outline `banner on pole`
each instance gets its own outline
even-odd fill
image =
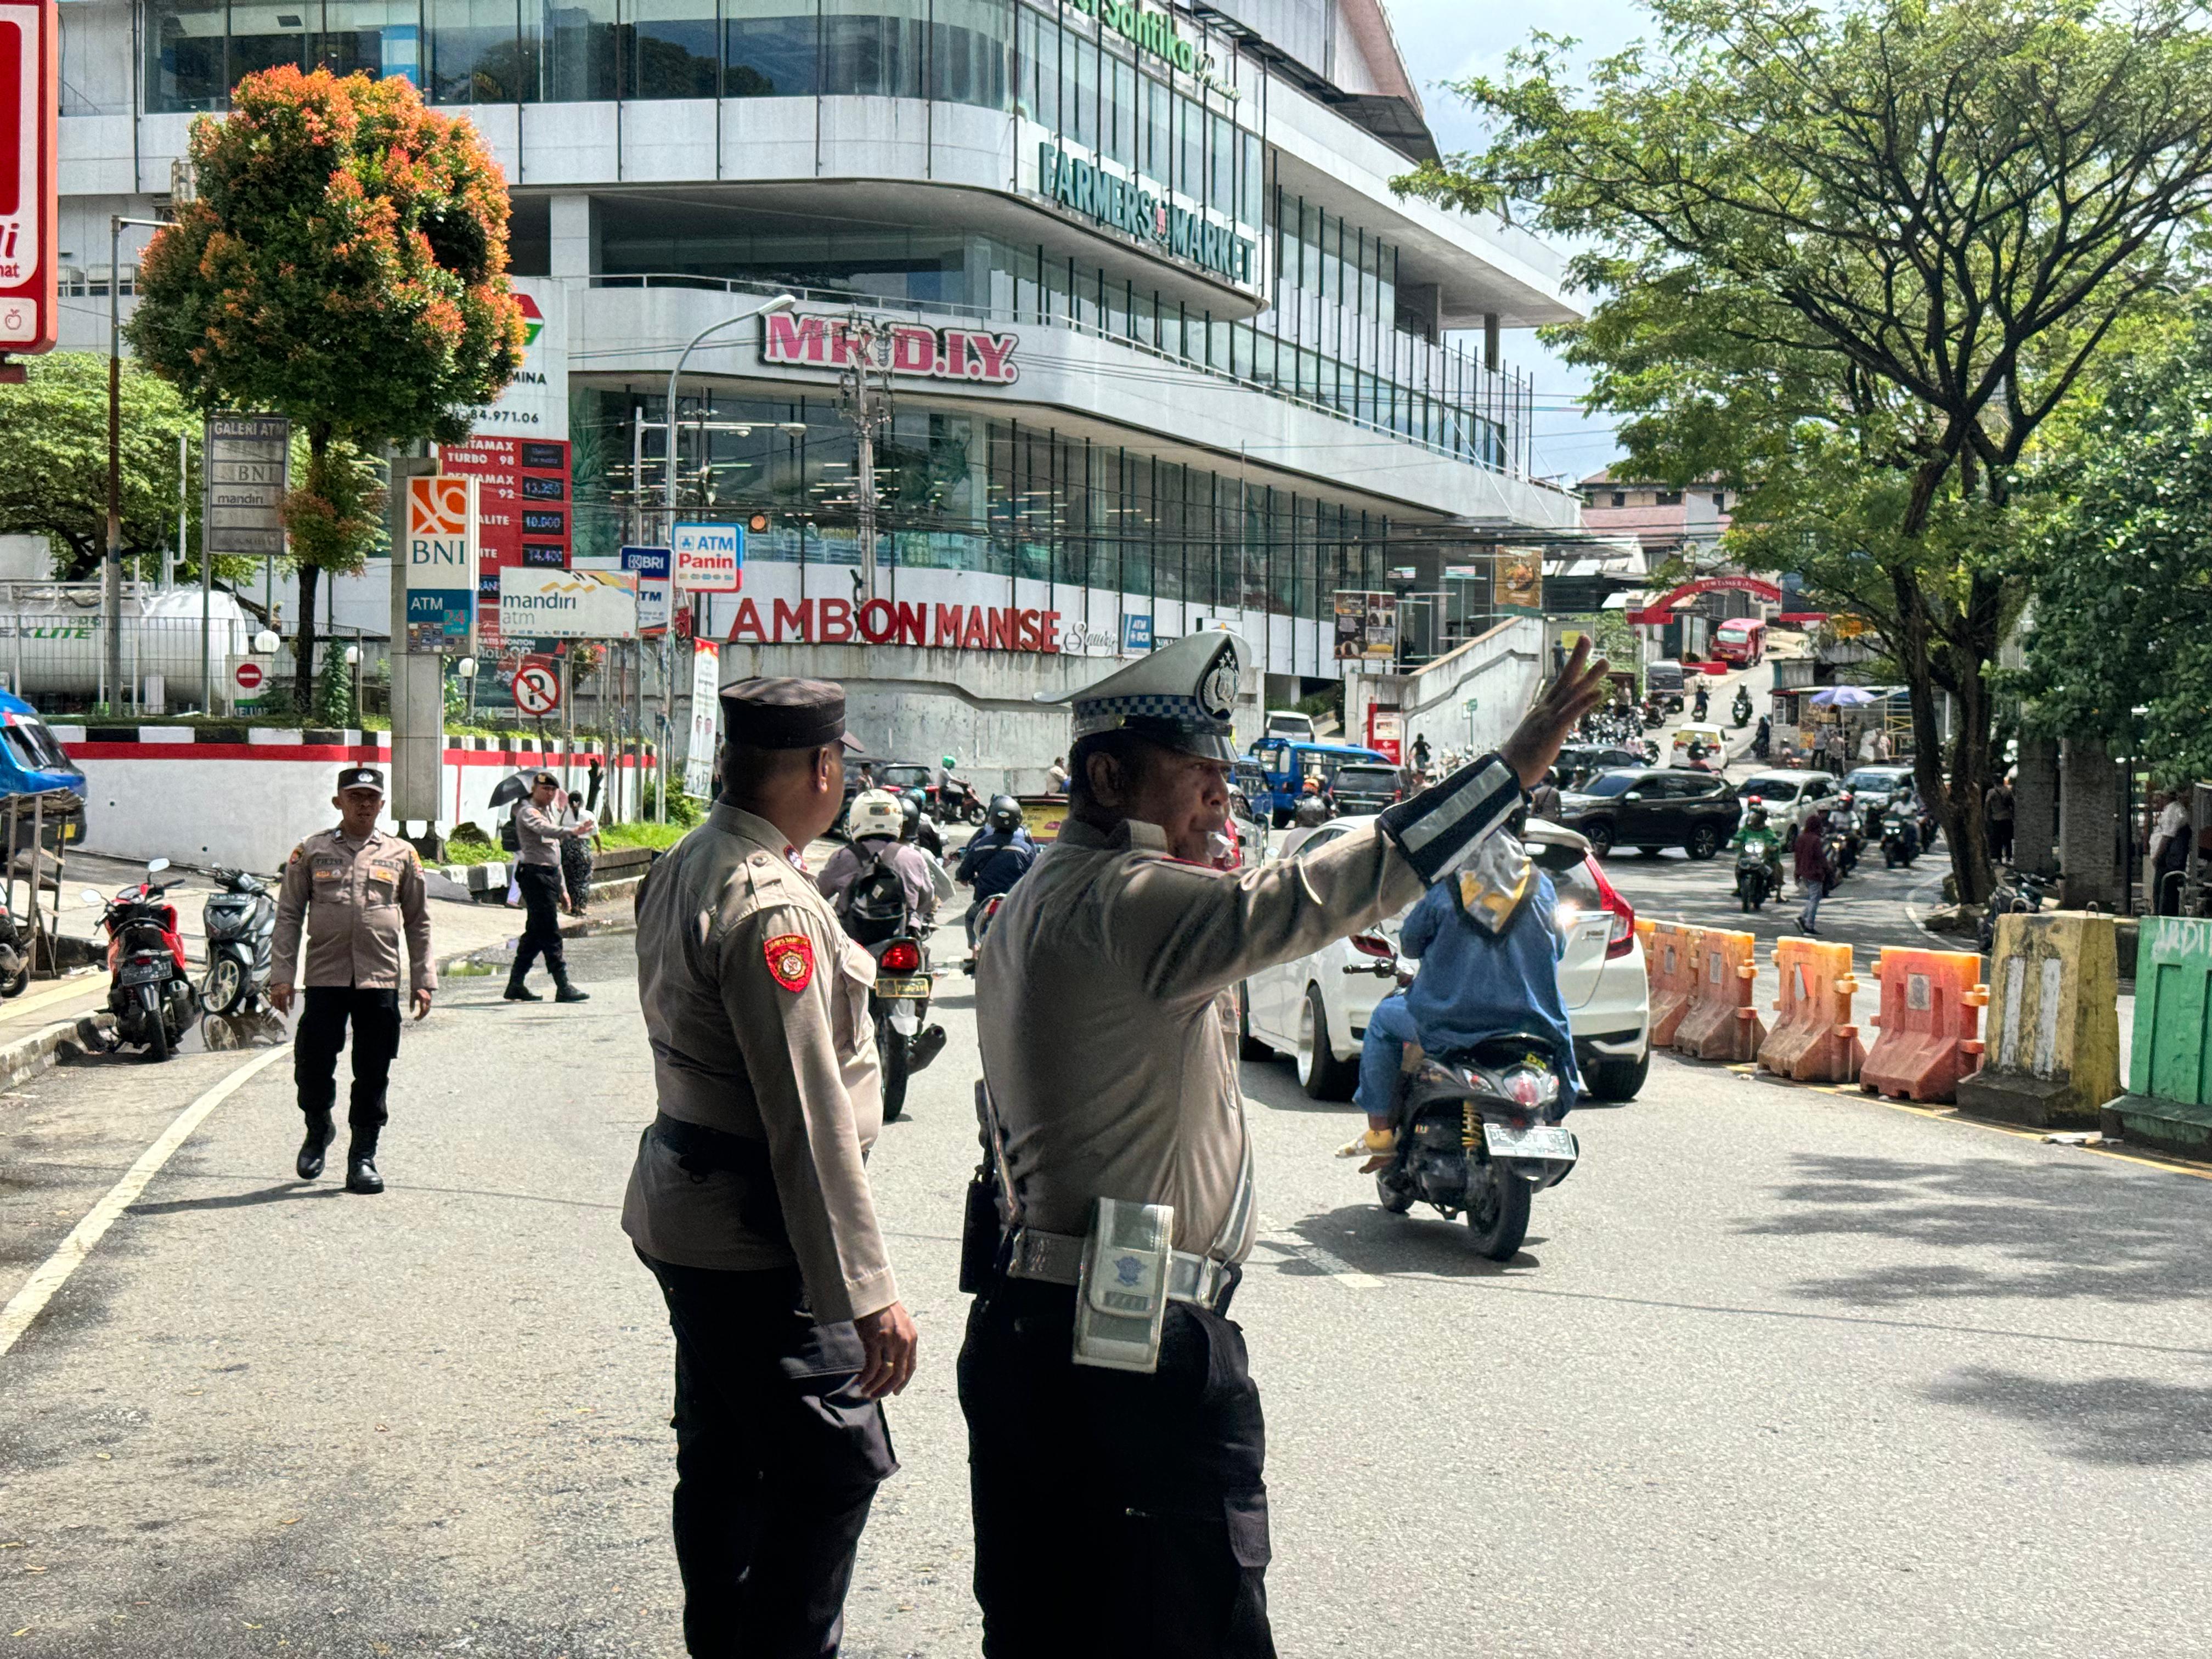
[[[424,473],[407,479],[404,576],[406,599],[406,650],[409,653],[465,655],[471,650],[474,621],[478,482],[471,477]]]
[[[717,744],[720,680],[719,645],[702,641],[694,645],[689,743],[683,783],[685,794],[701,800],[711,799]]]

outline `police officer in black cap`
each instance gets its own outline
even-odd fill
[[[342,769],[332,804],[342,814],[337,827],[307,837],[291,852],[279,890],[270,998],[281,1013],[293,1000],[301,933],[307,934],[304,1003],[295,1037],[295,1077],[307,1132],[295,1164],[301,1181],[319,1177],[335,1129],[336,1063],[349,1024],[353,1039],[347,1190],[360,1194],[380,1194],[385,1186],[374,1160],[386,1111],[387,1079],[403,1025],[398,987],[401,936],[404,934],[414,1015],[427,1016],[436,981],[422,871],[414,847],[376,826],[384,798],[384,774],[374,767]]]
[[[836,1653],[855,1553],[877,1486],[896,1468],[880,1399],[903,1388],[915,1366],[915,1328],[900,1302],[864,1164],[881,1127],[880,1081],[866,1000],[875,963],[851,942],[804,867],[804,848],[834,823],[844,801],[844,697],[838,685],[802,679],[752,679],[724,689],[721,793],[706,819],[652,869],[636,903],[641,1000],[654,1066],[659,1114],[641,1140],[624,1202],[623,1228],[661,1286],[676,1340],[674,1541],[685,1594],[684,1632],[691,1655],[818,1656]]]

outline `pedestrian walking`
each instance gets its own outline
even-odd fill
[[[513,815],[519,844],[513,876],[526,907],[526,925],[503,996],[508,1001],[536,1001],[543,999],[526,986],[526,973],[541,956],[555,982],[556,1002],[573,1003],[588,1000],[588,994],[573,985],[568,976],[559,922],[563,888],[562,844],[588,833],[580,828],[564,828],[559,813],[560,781],[552,772],[535,773],[529,799],[518,804]]]
[[[987,1124],[1006,1209],[973,1200],[963,1270],[980,1284],[958,1368],[975,1524],[975,1584],[988,1659],[1252,1659],[1273,1654],[1262,1582],[1269,1553],[1261,1404],[1239,1328],[1225,1317],[1255,1230],[1251,1150],[1237,1079],[1233,989],[1246,975],[1375,924],[1482,854],[1607,684],[1583,641],[1505,746],[1299,860],[1226,873],[1208,866],[1209,839],[1224,823],[1236,750],[1230,720],[1247,647],[1232,635],[1200,632],[1074,694],[1072,802],[1060,834],[1011,896],[979,961],[977,1004]]]
[[[896,1469],[880,1398],[903,1388],[915,1367],[916,1332],[897,1295],[864,1162],[881,1128],[880,1078],[866,1005],[875,963],[843,931],[805,871],[799,851],[836,821],[844,796],[844,696],[836,684],[801,679],[750,679],[723,689],[723,790],[703,823],[655,865],[639,893],[637,946],[641,1011],[653,1059],[659,1113],[640,1141],[623,1204],[623,1227],[662,1290],[676,1343],[674,1543],[684,1589],[686,1648],[694,1656],[835,1655],[856,1549],[878,1485]]]
[[[385,1189],[375,1159],[387,1114],[387,1081],[403,1026],[398,982],[404,934],[413,1012],[418,1021],[428,1014],[435,987],[426,888],[415,848],[376,827],[384,797],[384,774],[376,767],[354,766],[341,769],[332,804],[341,814],[337,827],[309,836],[293,848],[280,883],[269,995],[276,1011],[286,1013],[293,1002],[303,928],[307,945],[301,1010],[294,1037],[294,1073],[299,1107],[307,1123],[295,1170],[304,1182],[321,1176],[326,1148],[335,1138],[336,1065],[349,1025],[353,1042],[346,1190],[369,1195]]]
[[[1984,805],[1984,829],[1990,858],[1995,863],[2009,864],[2012,860],[2015,807],[2014,791],[2008,776],[2001,776],[1986,793]]]
[[[1814,811],[1802,824],[1793,847],[1794,873],[1806,900],[1796,921],[1801,933],[1817,935],[1816,920],[1820,904],[1833,877],[1825,844],[1826,817],[1824,811]]]
[[[561,870],[567,895],[567,908],[573,915],[584,916],[591,899],[591,884],[598,840],[598,827],[581,792],[568,791],[560,823],[565,833],[560,843]]]

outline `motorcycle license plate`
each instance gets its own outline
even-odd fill
[[[1578,1156],[1573,1135],[1562,1126],[1538,1126],[1522,1128],[1496,1123],[1486,1123],[1484,1128],[1486,1148],[1492,1157],[1573,1160]]]
[[[879,997],[890,998],[909,997],[927,998],[932,983],[927,975],[880,975],[875,983],[875,991]]]
[[[161,981],[167,975],[168,965],[157,960],[134,963],[127,962],[120,967],[119,983],[125,988]]]

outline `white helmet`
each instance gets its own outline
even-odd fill
[[[848,816],[849,834],[854,841],[871,838],[900,839],[903,830],[903,815],[896,795],[882,788],[861,791],[854,800]]]

